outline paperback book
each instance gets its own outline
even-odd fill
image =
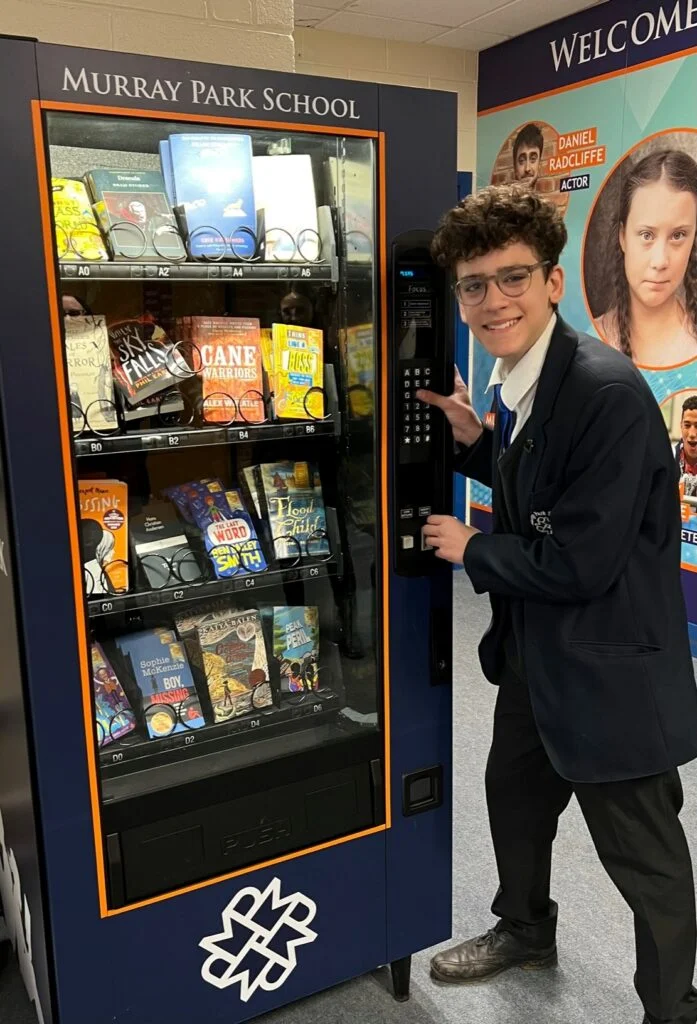
[[[165,412],[184,407],[180,392],[172,393],[178,382],[171,341],[161,326],[147,316],[110,323],[108,329],[114,380],[125,407],[136,416],[151,416],[159,410]]]
[[[136,682],[142,696],[143,706],[149,737],[155,739],[203,727],[205,722],[184,647],[173,631],[166,629],[154,629],[119,637],[115,640],[122,653],[130,658]]]
[[[311,157],[305,153],[288,155],[260,156],[253,158],[253,170],[254,190],[257,208],[264,211],[265,233],[265,260],[272,262],[278,261],[295,262],[317,261],[320,253],[316,196]]]
[[[248,712],[271,706],[273,701],[270,683],[266,648],[259,611],[254,609],[207,616],[196,626],[215,722],[223,722]]]
[[[88,596],[105,593],[122,593],[128,590],[129,577],[128,562],[128,488],[125,482],[114,480],[78,480],[80,508],[80,528],[85,587]]]
[[[319,631],[318,608],[303,606],[298,607],[276,606],[273,610],[273,653],[279,664],[282,691],[292,693],[314,691],[319,688]]]
[[[190,134],[170,134],[169,141],[174,189],[178,208],[183,211],[188,233],[189,250],[193,258],[226,259],[252,259],[256,249],[256,210],[252,171],[252,141],[249,135],[232,133]]]
[[[203,419],[207,422],[259,423],[265,421],[263,367],[259,320],[254,318],[224,317],[190,317],[191,338],[201,354],[202,400]]]
[[[94,200],[94,209],[110,245],[114,259],[128,259],[146,262],[160,261],[175,262],[183,259],[186,254],[167,195],[163,175],[157,171],[140,171],[128,169],[93,169],[85,178]]]
[[[180,583],[194,583],[200,581],[203,575],[202,569],[191,548],[174,509],[170,503],[161,501],[150,501],[138,514],[130,516],[130,542],[135,564],[142,572],[149,587],[153,589],[161,589],[168,585],[175,586]]]
[[[95,717],[98,746],[104,747],[126,735],[134,729],[136,724],[134,715],[124,690],[99,643],[92,643],[91,648],[92,673],[95,701]]]
[[[326,516],[319,473],[312,464],[305,462],[283,461],[263,464],[257,468],[258,492],[262,492],[277,559],[297,561],[301,558],[326,557],[330,552],[326,526]]]
[[[73,261],[86,261],[90,262],[108,260],[109,256],[95,217],[85,185],[80,180],[68,178],[52,177],[51,182],[55,229],[56,248],[59,259],[65,262]]]
[[[64,320],[66,355],[70,392],[71,414],[73,431],[80,432],[86,428],[99,433],[116,429],[118,425],[115,403],[108,333],[103,316],[67,316]]]
[[[323,332],[318,329],[280,324],[274,324],[272,328],[273,348],[273,384],[275,413],[278,418],[303,419],[321,419],[324,413],[323,370]]]
[[[219,481],[212,481],[206,484],[191,484],[187,494],[189,507],[193,520],[202,533],[206,550],[210,558],[217,578],[227,578],[232,576],[265,571],[268,567],[252,520],[244,506],[242,496],[238,490],[225,490]]]

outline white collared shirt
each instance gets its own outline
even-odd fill
[[[538,340],[514,366],[509,370],[502,359],[497,359],[486,391],[490,390],[497,384],[501,384],[501,399],[508,409],[515,414],[515,424],[511,438],[511,442],[516,438],[528,420],[531,413],[541,372],[557,320],[557,316],[554,312]]]

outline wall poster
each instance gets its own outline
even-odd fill
[[[691,622],[697,622],[697,105],[697,0],[612,0],[486,51],[480,55],[477,187],[519,180],[553,199],[564,212],[570,239],[561,261],[568,279],[561,313],[576,329],[590,333],[629,355],[641,369],[663,412],[680,472],[683,579]],[[493,362],[478,344],[471,347],[470,378],[475,409],[484,417],[492,404],[486,390]],[[472,524],[486,527],[491,499],[490,491],[471,481],[468,502]]]

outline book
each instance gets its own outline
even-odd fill
[[[138,514],[129,516],[130,543],[136,564],[142,571],[151,589],[160,589],[168,585],[198,582],[203,577],[202,569],[190,547],[174,508],[168,501],[150,501]]]
[[[188,134],[169,135],[173,179],[178,208],[182,208],[187,227],[189,250],[193,258],[235,258],[250,259],[256,251],[256,210],[252,170],[252,141],[250,135],[230,133]]]
[[[51,182],[54,219],[56,248],[59,259],[63,261],[97,261],[108,260],[109,256],[95,217],[85,185],[81,180],[68,178],[52,177]]]
[[[203,728],[205,722],[184,647],[172,630],[162,628],[143,631],[116,638],[116,643],[123,653],[130,658],[136,682],[142,696],[144,712],[149,738],[156,739],[193,729]]]
[[[282,461],[260,465],[257,470],[257,491],[263,493],[263,501],[273,541],[276,558],[280,560],[292,559],[296,561],[303,557],[325,557],[331,552],[326,531],[326,516],[319,475],[316,467],[306,462]]]
[[[243,467],[243,475],[249,496],[258,518],[262,518],[262,512],[258,494],[257,481],[257,475],[258,467],[253,466]]]
[[[318,609],[314,607],[274,606],[273,611],[273,654],[279,664],[282,691],[291,693],[313,691],[319,689],[319,630]]]
[[[134,729],[136,724],[134,715],[125,692],[105,654],[100,644],[94,642],[91,646],[91,661],[95,703],[95,719],[98,746],[103,747],[122,738]]]
[[[324,390],[310,390],[323,388],[323,332],[318,329],[280,324],[272,324],[273,350],[273,378],[274,406],[276,417],[298,419],[322,418],[324,414]]]
[[[263,368],[271,384],[274,375],[273,352],[273,333],[272,328],[260,328],[260,343],[261,347]]]
[[[188,655],[190,665],[197,669],[205,678],[205,669],[197,631],[198,627],[207,617],[215,615],[225,617],[240,609],[230,602],[230,597],[224,596],[196,602],[194,606],[177,612],[174,617],[177,634],[184,644]]]
[[[94,199],[94,209],[109,243],[114,259],[130,259],[145,262],[169,262],[182,260],[187,255],[167,195],[164,178],[161,172],[126,169],[98,169],[87,172],[86,181]]]
[[[127,409],[135,411],[146,400],[159,396],[153,403],[139,410],[138,415],[152,415],[157,413],[163,392],[170,391],[176,387],[178,379],[172,368],[174,364],[171,341],[161,326],[147,316],[109,323],[108,330],[114,381]],[[180,409],[183,405],[179,392]]]
[[[257,209],[263,209],[265,230],[265,260],[293,262],[317,261],[320,254],[318,227],[317,204],[311,157],[305,153],[288,155],[260,156],[253,158],[253,170],[254,192]]]
[[[191,317],[191,339],[200,351],[202,370],[202,415],[205,422],[238,422],[259,423],[265,420],[263,367],[259,320],[255,318],[221,317],[196,317]]]
[[[115,403],[108,334],[104,316],[69,316],[64,318],[65,341],[73,431],[79,432],[86,427],[92,431],[103,432],[116,429],[118,425]]]
[[[168,140],[163,140],[158,143],[158,148],[163,179],[167,197],[170,207],[174,208],[176,205],[176,193],[174,187],[174,181],[170,146]]]
[[[374,200],[375,188],[375,172],[371,155],[364,160],[329,156],[325,165],[327,186],[331,204],[344,212],[344,237],[347,263],[373,263],[375,204]]]
[[[347,370],[348,400],[349,410],[352,416],[363,418],[371,416],[374,409],[375,361],[375,335],[373,322],[353,326],[341,331],[340,339],[345,365]]]
[[[236,490],[225,491],[220,481],[212,481],[206,484],[192,484],[187,491],[188,504],[194,522],[199,528],[203,536],[205,548],[210,558],[217,578],[222,578],[254,572],[265,571],[268,567],[252,520],[245,508],[241,493]]]
[[[196,627],[215,721],[220,722],[272,705],[273,700],[269,677],[267,654],[259,610],[253,609],[206,616]]]
[[[128,562],[128,485],[124,482],[113,480],[78,480],[78,487],[80,506],[80,526],[82,553],[86,591],[88,596],[110,592],[118,593],[127,591],[129,579]]]

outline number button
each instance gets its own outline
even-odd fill
[[[403,404],[403,408],[405,412],[410,412],[412,408],[412,403],[409,401],[405,401]]]

